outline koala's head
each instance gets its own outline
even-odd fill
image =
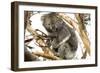
[[[57,17],[57,13],[53,12],[52,13],[46,14],[43,16],[41,18],[43,22],[43,25],[48,32],[52,32],[56,31],[56,23],[61,20]]]

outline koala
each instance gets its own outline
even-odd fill
[[[47,41],[47,44],[53,48],[54,49],[52,49],[56,56],[57,56],[63,59],[73,59],[73,57],[74,57],[78,47],[78,43],[76,33],[75,35],[75,30],[67,25],[62,19],[57,16],[59,16],[58,13],[54,12],[51,12],[51,13],[43,15],[41,18],[42,18],[44,28],[47,30],[48,34],[48,36],[50,39],[51,40]]]

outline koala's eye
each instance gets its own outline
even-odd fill
[[[50,25],[49,23],[48,25]]]

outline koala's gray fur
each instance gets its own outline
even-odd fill
[[[58,18],[58,14],[53,12],[52,13],[44,15],[45,16],[42,16],[43,25],[47,31],[48,32],[48,36],[52,38],[48,41],[47,42],[50,47],[51,45],[54,51],[54,52],[58,53],[56,55],[63,59],[72,59],[75,55],[76,51],[78,47],[78,43],[77,38],[75,32],[75,30],[71,28],[60,18]]]

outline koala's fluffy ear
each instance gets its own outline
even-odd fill
[[[44,14],[41,18],[41,20],[44,21],[46,17],[47,18],[50,18],[55,16],[56,15],[58,14],[55,12],[50,12],[52,13]]]
[[[45,15],[41,16],[41,21],[42,21],[46,20],[44,19],[47,18],[48,14],[43,14]]]

